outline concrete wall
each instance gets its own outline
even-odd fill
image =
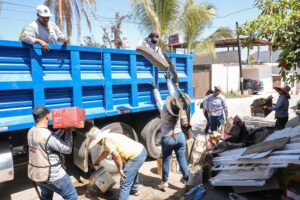
[[[272,65],[262,64],[264,65],[243,65],[243,75],[244,79],[250,79],[259,80],[263,82],[264,90],[262,91],[267,92],[271,92],[273,87],[271,86],[273,85],[272,80]]]
[[[235,92],[239,91],[239,66],[237,65],[231,65],[217,64],[213,64],[212,67],[212,87],[217,86],[217,85],[221,86],[224,92],[228,92],[232,91]]]

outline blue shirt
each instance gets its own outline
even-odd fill
[[[280,95],[278,100],[277,101],[276,105],[275,105],[269,109],[274,110],[275,110],[275,116],[278,117],[288,117],[288,114],[289,102],[285,95]]]

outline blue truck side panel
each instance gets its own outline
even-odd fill
[[[33,125],[33,119],[31,113],[34,106],[40,105],[44,105],[50,109],[76,106],[81,107],[86,109],[86,118],[100,118],[129,113],[133,113],[156,109],[152,91],[149,82],[155,80],[164,100],[167,96],[168,92],[163,72],[154,67],[142,56],[131,50],[103,49],[88,47],[71,46],[51,45],[51,50],[47,52],[42,51],[39,45],[33,47],[20,42],[0,40],[0,132],[4,132],[24,129],[29,128]],[[193,83],[192,79],[193,55],[189,55],[169,54],[169,55],[176,65],[181,89],[186,92],[193,98]]]

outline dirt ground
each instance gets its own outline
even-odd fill
[[[184,196],[185,190],[184,185],[180,182],[181,174],[171,172],[169,181],[170,185],[166,192],[163,192],[158,189],[161,179],[156,173],[156,161],[154,160],[148,159],[141,168],[140,173],[140,181],[142,186],[140,196],[136,197],[130,196],[129,200],[161,200],[165,199],[172,200],[179,200]],[[27,166],[20,166],[15,169],[15,179],[10,182],[0,184],[0,200],[38,200],[38,197],[31,181],[27,177]],[[105,194],[101,194],[101,192],[96,192],[89,190],[88,183],[89,174],[85,174],[74,165],[71,164],[68,168],[68,172],[71,176],[79,195],[79,200],[85,200],[89,199],[96,200],[100,200],[104,199],[113,200],[118,198],[119,178],[116,174],[114,177],[117,183],[111,191]],[[255,98],[265,97],[271,94],[262,94],[240,99],[228,99],[227,101],[229,109],[229,115],[233,116],[237,114],[241,116],[250,116],[250,110],[249,106]],[[228,193],[232,192],[231,187],[217,187],[219,188],[206,187],[206,194],[201,200],[224,200],[228,199]],[[263,192],[246,195],[245,196],[249,200],[281,200],[279,191],[272,191],[270,192]],[[203,113],[201,109],[197,108],[192,120],[193,123],[196,127],[196,131],[200,126],[205,124]],[[294,126],[300,123],[295,115],[291,109],[290,111],[290,119],[289,126]],[[292,96],[290,102],[290,106],[293,106],[300,96]],[[58,200],[63,199],[56,194],[53,199]],[[267,117],[271,122],[275,118],[271,115]]]

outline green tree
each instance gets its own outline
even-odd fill
[[[295,63],[299,62],[300,58],[300,0],[255,0],[255,5],[262,13],[255,19],[251,21],[246,22],[240,30],[240,34],[253,36],[259,38],[265,39],[272,42],[274,51],[280,49],[281,53],[278,60],[279,66],[282,68],[280,72],[285,81],[293,81],[300,76],[296,74],[291,74],[290,71]]]
[[[175,32],[174,31],[182,33],[184,35],[188,50],[195,49],[195,53],[203,52],[201,53],[214,52],[214,42],[216,39],[231,38],[233,34],[231,30],[225,27],[221,27],[214,33],[200,42],[197,42],[203,32],[211,23],[215,14],[215,9],[211,4],[201,3],[196,3],[192,0],[185,0],[182,7],[179,0],[131,0],[132,4],[133,12],[135,19],[141,26],[141,28],[145,34],[149,34],[152,31],[157,31],[161,37],[159,44],[166,50],[166,45],[162,40]]]
[[[71,37],[72,33],[73,26],[72,21],[73,15],[74,13],[76,17],[77,31],[78,36],[77,37],[77,44],[80,44],[81,38],[81,18],[82,14],[86,20],[89,29],[91,32],[91,24],[89,15],[86,10],[90,10],[95,16],[94,10],[96,5],[96,1],[94,0],[45,0],[44,4],[48,6],[54,13],[55,15],[55,21],[56,23],[60,29],[65,30],[65,26],[67,33],[68,37]]]

